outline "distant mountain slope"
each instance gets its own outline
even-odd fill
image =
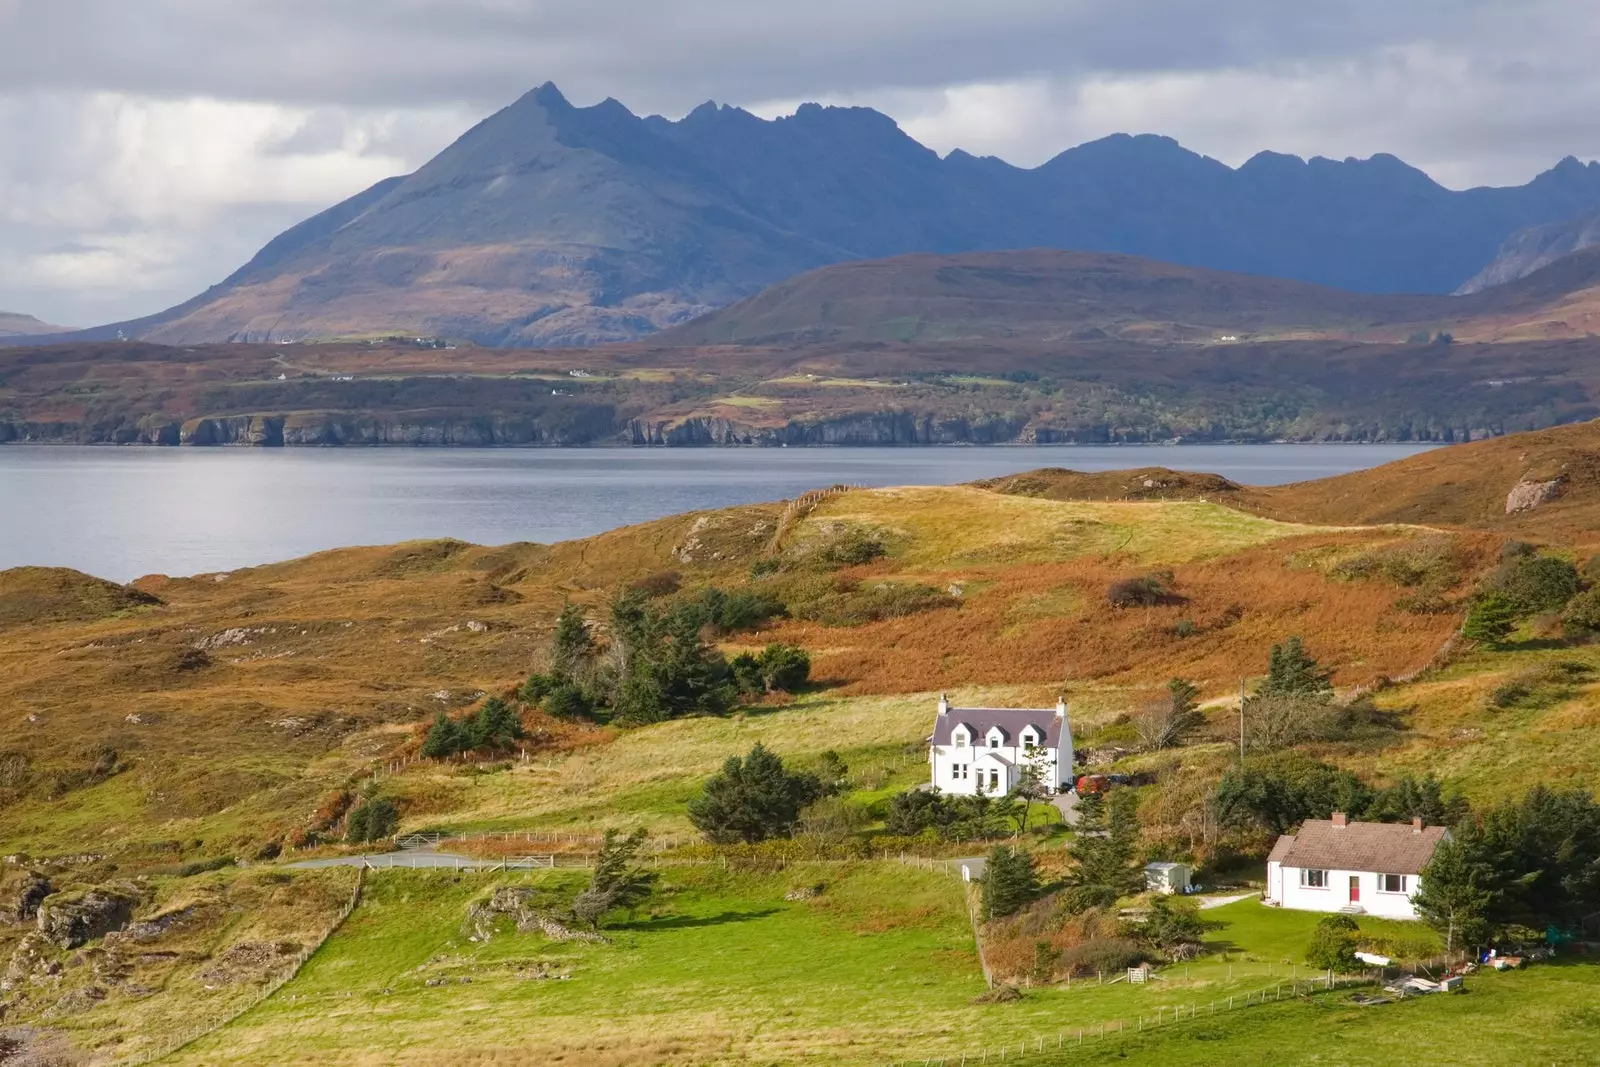
[[[1600,165],[1567,160],[1522,187],[1450,191],[1390,155],[1338,161],[1262,153],[1235,170],[1159,136],[1116,135],[1069,150],[1032,171],[957,151],[942,159],[874,110],[804,105],[792,116],[767,122],[739,109],[705,105],[679,121],[636,117],[615,100],[577,109],[548,84],[478,124],[413,175],[390,179],[284,233],[230,278],[188,302],[154,316],[79,333],[75,339],[139,338],[169,343],[326,338],[401,333],[440,335],[499,345],[582,345],[644,336],[823,264],[916,252],[952,253],[1037,246],[1139,255],[1185,265],[1279,277],[1364,292],[1448,292],[1461,284],[1514,231],[1600,209]]]
[[[1089,341],[1107,338],[1143,342],[1332,338],[1397,343],[1420,333],[1446,332],[1461,340],[1503,341],[1571,338],[1600,333],[1600,247],[1564,258],[1507,285],[1462,297],[1359,293],[1277,278],[1187,267],[1133,256],[1038,249],[937,256],[922,254],[830,265],[775,285],[761,293],[660,334],[655,340],[664,345],[858,344],[887,341],[952,342],[987,340]]]
[[[1461,294],[1470,294],[1517,280],[1570,254],[1600,244],[1600,212],[1594,212],[1575,219],[1529,227],[1513,233],[1502,245],[1492,261],[1457,290]]]
[[[71,328],[52,325],[29,315],[4,311],[0,311],[0,338],[8,339],[71,332]]]
[[[938,256],[922,254],[828,266],[783,282],[757,295],[668,331],[655,340],[670,345],[902,341],[951,341],[1024,337],[1042,340],[1090,340],[1113,336],[1129,340],[1215,340],[1219,334],[1240,336],[1351,333],[1381,322],[1417,322],[1448,314],[1453,302],[1444,297],[1360,294],[1291,280],[1186,267],[1127,255],[1031,250]]]

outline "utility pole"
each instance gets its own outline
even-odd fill
[[[1241,678],[1240,684],[1239,725],[1239,753],[1241,768],[1245,760],[1245,718],[1246,684],[1245,678]]]

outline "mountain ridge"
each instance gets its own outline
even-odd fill
[[[1368,292],[1449,292],[1482,266],[1513,231],[1600,209],[1600,165],[1568,159],[1523,186],[1452,191],[1389,154],[1340,161],[1261,152],[1235,169],[1156,134],[1117,134],[1068,149],[1032,170],[958,151],[941,157],[874,110],[803,104],[793,115],[767,120],[735,107],[704,104],[679,120],[636,116],[615,99],[577,108],[548,82],[475,125],[415,172],[385,180],[289,229],[218,285],[165,312],[70,335],[74,341],[131,337],[172,344],[348,338],[390,333],[441,336],[505,346],[578,346],[632,339],[681,323],[810,269],[832,263],[918,252],[953,253],[1036,246],[1145,256],[1188,266],[1260,274]]]

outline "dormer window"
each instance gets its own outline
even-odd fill
[[[952,737],[953,744],[957,747],[966,747],[970,741],[970,737],[965,729],[959,728],[953,732]]]
[[[991,729],[987,736],[987,744],[989,749],[998,749],[1004,741],[1004,736],[1001,730],[997,727]]]
[[[1023,731],[1021,735],[1021,740],[1024,748],[1030,749],[1037,747],[1040,741],[1040,735],[1030,726]]]

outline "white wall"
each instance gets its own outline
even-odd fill
[[[1002,766],[999,788],[987,790],[992,795],[1002,795],[1015,786],[1017,779],[1017,762],[1030,760],[1019,746],[1006,746],[991,750],[981,743],[967,746],[930,746],[931,782],[940,792],[967,795],[977,794],[981,765],[984,783],[988,781],[987,769],[994,761],[985,762],[983,758],[986,754],[998,755],[1009,761],[1010,766]],[[1063,780],[1054,749],[1035,749],[1031,761],[1039,768],[1043,781],[1056,791],[1060,791]],[[965,779],[954,778],[953,770],[959,764],[969,768]]]
[[[1355,902],[1368,915],[1400,919],[1417,919],[1411,900],[1419,887],[1419,876],[1406,875],[1406,893],[1387,893],[1379,891],[1379,875],[1374,872],[1356,872],[1345,870],[1329,870],[1326,889],[1302,887],[1300,883],[1300,869],[1272,863],[1268,870],[1268,897],[1287,908],[1306,911],[1337,912],[1350,905],[1349,882],[1352,877],[1359,879],[1359,900]]]

